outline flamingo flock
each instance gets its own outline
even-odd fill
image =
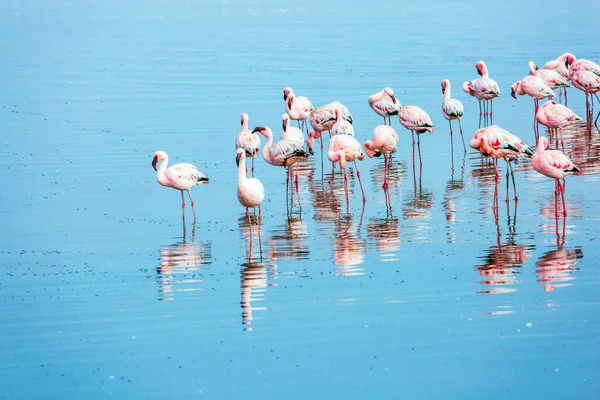
[[[298,176],[294,165],[314,154],[314,140],[320,140],[322,164],[324,153],[332,164],[332,178],[337,163],[343,173],[346,201],[349,202],[347,167],[352,162],[361,189],[363,205],[367,200],[364,192],[357,161],[363,161],[365,153],[369,158],[384,156],[382,189],[387,193],[393,156],[400,142],[398,133],[392,126],[392,117],[398,117],[399,124],[411,132],[413,153],[413,175],[416,170],[415,144],[418,151],[420,172],[423,167],[420,136],[424,133],[434,134],[434,125],[428,113],[418,106],[401,104],[392,88],[386,87],[367,98],[368,104],[378,116],[383,117],[383,124],[375,127],[370,138],[361,143],[355,135],[354,120],[348,108],[336,100],[316,108],[306,96],[296,96],[292,88],[286,87],[283,91],[285,113],[282,117],[282,132],[278,141],[269,126],[249,127],[249,116],[245,113],[241,114],[241,130],[236,137],[236,161],[238,165],[237,198],[246,209],[247,220],[252,224],[249,208],[258,208],[260,221],[262,204],[265,198],[265,187],[255,175],[254,160],[261,152],[260,134],[265,137],[266,142],[262,148],[262,157],[269,165],[286,168],[286,183],[293,181],[298,187]],[[590,130],[592,121],[596,124],[600,114],[593,120],[594,96],[600,103],[600,66],[592,61],[577,58],[568,52],[546,63],[542,70],[531,60],[528,65],[528,74],[510,86],[512,97],[527,95],[534,99],[534,129],[536,141],[535,151],[520,138],[497,125],[493,124],[493,100],[501,96],[499,84],[491,78],[486,63],[480,60],[474,65],[480,77],[462,84],[463,91],[479,100],[480,127],[469,141],[470,148],[493,160],[496,185],[493,202],[493,209],[498,209],[498,187],[500,174],[497,163],[498,159],[506,160],[506,201],[509,202],[509,178],[512,182],[515,202],[518,198],[512,161],[522,158],[530,158],[533,169],[543,175],[556,180],[555,191],[556,200],[561,195],[564,216],[566,215],[564,178],[580,171],[564,152],[562,129],[583,119],[567,107],[567,89],[571,84],[586,94],[586,119]],[[180,190],[182,199],[182,211],[185,207],[184,190],[188,193],[196,222],[196,214],[190,189],[197,185],[209,183],[209,179],[192,164],[178,164],[168,167],[168,155],[163,151],[156,151],[153,156],[152,165],[157,172],[158,184]],[[461,121],[465,112],[462,102],[452,97],[450,80],[441,80],[443,99],[441,106],[442,116],[448,121],[451,145],[453,140],[452,121],[457,121],[465,153],[466,148]],[[550,142],[546,137],[540,137],[537,127],[538,122],[548,128],[549,133],[556,135],[555,149],[549,150]],[[248,178],[247,158],[251,159],[251,178]],[[558,104],[555,100],[557,88],[561,96]],[[329,148],[324,150],[324,139],[329,139]],[[291,120],[297,121],[298,128],[291,126]],[[560,104],[564,93],[565,104]],[[560,143],[563,151],[557,150]],[[481,127],[482,116],[485,126]],[[323,132],[329,132],[325,138]]]

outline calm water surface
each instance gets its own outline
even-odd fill
[[[2,133],[0,283],[0,397],[22,399],[163,398],[459,398],[464,399],[595,398],[600,391],[600,281],[598,240],[600,236],[600,134],[578,126],[566,133],[566,149],[584,174],[567,179],[567,218],[555,218],[554,182],[535,173],[527,160],[516,166],[520,202],[501,203],[497,219],[492,211],[493,167],[471,151],[464,156],[456,129],[453,156],[447,123],[440,114],[442,78],[451,79],[454,96],[466,104],[463,126],[467,139],[478,129],[478,104],[459,89],[463,81],[476,78],[475,61],[483,59],[503,92],[494,105],[494,122],[534,144],[531,98],[510,99],[510,85],[525,75],[530,58],[540,65],[566,51],[598,62],[598,2],[504,2],[496,7],[483,2],[316,2],[275,1],[171,2],[7,1],[0,3],[0,45],[4,58],[1,68],[0,125]],[[250,114],[250,125],[270,125],[278,136],[285,85],[319,105],[338,99],[352,110],[358,140],[365,141],[382,120],[367,106],[367,96],[386,86],[394,87],[401,103],[419,105],[431,114],[437,132],[422,137],[423,173],[413,175],[410,132],[398,127],[400,145],[393,164],[388,199],[382,190],[382,159],[368,159],[359,164],[368,201],[363,211],[353,168],[347,205],[339,171],[332,178],[328,161],[322,170],[319,151],[299,168],[299,184],[286,205],[285,172],[257,159],[256,174],[267,187],[261,229],[250,227],[237,200],[233,144],[242,111]],[[150,164],[154,150],[167,150],[172,162],[194,162],[212,181],[193,190],[199,219],[194,230],[188,208],[184,238],[179,193],[159,186]],[[572,88],[568,106],[584,116],[584,95]]]

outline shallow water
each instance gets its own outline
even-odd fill
[[[519,202],[504,203],[505,180],[501,175],[499,217],[492,212],[493,166],[472,151],[464,155],[457,128],[451,153],[448,123],[440,116],[442,78],[451,79],[454,96],[466,105],[463,127],[468,140],[479,126],[477,102],[459,89],[463,81],[476,78],[475,61],[483,59],[503,92],[494,105],[494,122],[534,144],[532,99],[510,97],[510,85],[527,73],[527,60],[542,64],[566,51],[597,62],[598,3],[509,2],[497,7],[477,2],[372,3],[264,1],[162,2],[5,2],[0,5],[0,44],[4,54],[0,115],[4,189],[0,194],[0,220],[5,233],[0,240],[0,396],[11,398],[188,398],[195,395],[217,398],[398,398],[593,398],[599,391],[600,274],[598,268],[600,135],[580,125],[565,133],[566,151],[582,169],[582,175],[567,178],[567,218],[555,217],[554,182],[534,172],[527,160],[519,163],[516,174]],[[267,188],[261,228],[250,226],[235,194],[237,172],[232,149],[241,111],[250,114],[250,125],[270,125],[278,136],[283,111],[282,90],[286,85],[320,105],[336,99],[350,107],[358,140],[365,141],[381,120],[368,106],[366,96],[390,85],[402,103],[419,105],[432,116],[437,132],[422,136],[423,172],[413,175],[411,136],[393,119],[401,140],[394,160],[388,200],[382,189],[382,159],[359,162],[367,201],[363,211],[355,170],[350,168],[350,204],[346,203],[340,171],[332,179],[327,159],[322,169],[319,151],[298,169],[299,182],[286,205],[285,172],[257,159],[256,174]],[[209,185],[192,189],[199,218],[195,230],[187,208],[184,238],[179,193],[159,186],[151,162],[153,151],[166,150],[172,162],[193,162],[212,179]],[[584,116],[584,94],[571,88],[568,106]]]

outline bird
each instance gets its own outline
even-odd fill
[[[441,83],[442,88],[442,92],[444,95],[444,100],[442,104],[442,116],[449,121],[451,140],[452,145],[452,137],[453,133],[451,120],[457,120],[459,125],[461,137],[463,144],[464,151],[466,152],[466,148],[464,140],[462,128],[460,120],[464,113],[464,108],[463,104],[459,100],[451,98],[451,87],[449,79],[444,79]]]
[[[361,190],[363,199],[363,204],[366,203],[366,199],[363,188],[358,167],[356,163],[357,159],[361,161],[364,160],[364,155],[360,143],[351,135],[339,134],[331,137],[328,154],[328,159],[333,163],[339,162],[340,167],[343,171],[344,175],[344,182],[347,202],[348,200],[348,180],[346,170],[347,162],[354,162],[355,168],[357,172],[357,176]]]
[[[497,208],[497,202],[499,175],[497,163],[497,159],[502,158],[507,162],[507,172],[506,176],[507,182],[507,197],[506,201],[508,201],[509,174],[511,175],[516,201],[518,199],[514,177],[514,172],[512,168],[511,160],[522,157],[529,157],[533,155],[533,150],[527,145],[517,136],[496,125],[493,125],[477,130],[470,142],[470,147],[478,151],[483,155],[494,159],[495,177],[496,189],[494,193],[494,208]]]
[[[298,128],[290,126],[290,118],[287,113],[282,115],[282,139],[292,141],[301,149],[304,145],[304,133]]]
[[[354,130],[353,125],[342,117],[343,113],[341,108],[335,108],[335,122],[331,128],[330,132],[332,137],[336,135],[347,135],[354,136]]]
[[[152,166],[157,172],[157,180],[160,185],[176,189],[181,192],[182,204],[182,212],[185,207],[185,201],[183,192],[186,191],[190,199],[194,217],[194,223],[196,220],[195,203],[190,193],[190,189],[197,185],[209,183],[209,178],[197,169],[197,167],[191,164],[185,163],[176,164],[168,167],[168,156],[166,152],[158,150],[153,154]],[[157,163],[161,163],[159,168],[157,170]]]
[[[561,139],[564,151],[564,140],[562,137],[562,128],[582,119],[581,117],[576,114],[567,107],[561,104],[557,104],[553,100],[549,100],[538,108],[538,112],[536,114],[536,120],[541,124],[545,126],[549,129],[549,132],[553,132],[557,134],[556,139],[556,144],[558,148],[558,133],[561,133]]]
[[[310,116],[310,114],[314,108],[312,104],[308,98],[304,96],[299,96],[297,97],[291,88],[285,88],[284,90],[285,110],[288,114],[292,120],[297,120],[299,125],[299,129],[308,129],[306,125],[306,121]]]
[[[597,75],[600,75],[600,66],[592,61],[584,59],[578,59],[572,54],[566,52],[565,59],[565,66],[568,68],[569,76],[572,80],[574,73],[581,71],[590,71]]]
[[[484,101],[484,116],[488,116],[487,105],[487,101],[490,101],[490,107],[489,116],[492,117],[493,107],[491,101],[495,98],[500,96],[500,90],[497,82],[489,77],[489,73],[486,65],[484,61],[479,61],[475,64],[478,73],[481,77],[471,81],[463,82],[463,90],[467,93],[477,98],[479,102],[480,112],[480,118],[482,114],[482,105],[481,101]]]
[[[532,166],[536,171],[545,176],[555,179],[555,196],[558,197],[559,192],[561,193],[563,210],[563,215],[567,216],[567,211],[565,203],[564,190],[564,179],[569,175],[580,172],[579,168],[571,161],[571,159],[559,150],[547,150],[549,142],[546,137],[541,137],[538,142],[535,153],[532,158]],[[559,182],[563,179],[563,185]]]
[[[252,132],[255,133],[259,133],[266,137],[267,142],[263,148],[263,157],[266,162],[272,165],[286,167],[288,170],[288,175],[287,179],[289,182],[289,177],[290,167],[299,160],[307,158],[309,156],[295,141],[283,139],[273,144],[273,134],[271,130],[268,126],[260,126],[254,128]],[[298,182],[298,178],[296,174],[296,183]]]
[[[600,91],[600,75],[598,75],[594,72],[590,70],[581,70],[574,72],[571,76],[572,85],[585,92],[586,98],[586,113],[591,124],[590,112],[593,114],[593,96],[597,98],[600,103],[597,93]],[[591,109],[590,107],[590,103],[588,99],[588,94],[591,99]],[[595,124],[598,119],[599,113],[594,122]]]
[[[265,196],[265,192],[264,187],[260,180],[256,178],[247,178],[247,169],[245,165],[246,161],[246,152],[242,149],[237,149],[236,163],[238,166],[238,176],[237,197],[239,201],[246,209],[246,213],[251,228],[252,225],[249,208],[259,207],[259,217],[261,213],[260,206],[264,200]]]
[[[401,105],[395,96],[393,89],[386,87],[379,92],[372,95],[368,97],[368,102],[371,108],[379,115],[383,117],[384,121],[384,125],[391,125],[391,116],[397,115]]]
[[[554,91],[545,83],[543,79],[537,76],[527,75],[520,81],[515,82],[511,87],[511,96],[516,99],[516,94],[522,95],[526,94],[534,98],[534,131],[537,140],[539,135],[536,117],[539,105],[539,100],[545,98],[551,98],[555,96]]]
[[[543,69],[539,69],[537,65],[533,61],[529,61],[530,75],[539,77],[553,90],[555,89],[566,88],[570,86],[567,79],[558,72],[553,70]]]
[[[546,70],[552,70],[560,74],[564,78],[568,81],[570,80],[569,72],[565,64],[565,57],[571,53],[564,53],[554,60],[549,61],[545,63],[544,68]],[[567,105],[567,92],[566,87],[563,90],[565,97],[565,105]],[[559,93],[560,95],[560,90]]]
[[[383,153],[384,157],[384,181],[382,187],[386,192],[388,188],[388,183],[387,183],[391,162],[392,155],[396,152],[398,141],[399,141],[397,132],[391,126],[385,125],[380,125],[375,128],[371,139],[364,142],[364,148],[365,152],[369,158],[380,157]]]
[[[254,174],[254,159],[260,152],[260,137],[249,130],[248,125],[248,121],[249,119],[247,113],[241,113],[241,124],[242,128],[240,132],[236,138],[236,149],[244,149],[247,156],[252,158],[252,177]]]
[[[310,153],[313,154],[312,150],[314,139],[321,139],[321,149],[323,153],[322,132],[325,131],[330,131],[336,120],[335,115],[335,111],[337,108],[341,109],[343,119],[353,124],[353,119],[347,107],[337,101],[335,101],[313,110],[310,115],[310,123],[313,129],[308,135],[307,144]]]
[[[416,106],[402,106],[398,113],[398,117],[401,124],[407,129],[411,131],[413,140],[413,171],[415,159],[414,156],[414,148],[415,142],[414,137],[414,133],[417,133],[417,139],[420,167],[422,170],[422,160],[420,148],[420,134],[425,132],[434,133],[434,127],[431,119],[427,113],[422,109]]]

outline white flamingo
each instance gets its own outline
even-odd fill
[[[453,137],[452,125],[451,120],[457,120],[459,125],[461,137],[463,144],[464,151],[466,152],[466,146],[464,140],[462,128],[460,120],[464,113],[464,108],[463,104],[459,100],[451,98],[451,87],[449,79],[444,79],[441,84],[442,88],[442,92],[444,95],[444,100],[442,104],[442,113],[445,119],[449,121],[451,140],[451,144],[453,144]]]
[[[290,116],[287,114],[282,114],[282,139],[287,140],[294,142],[301,149],[304,145],[304,133],[298,128],[290,126]]]
[[[314,108],[312,104],[308,98],[304,96],[296,96],[291,88],[285,88],[284,90],[285,110],[289,115],[292,120],[297,120],[299,125],[299,129],[307,129],[308,134],[308,128],[306,125],[306,121],[309,117]]]
[[[264,187],[260,180],[256,178],[247,178],[246,169],[246,152],[242,149],[238,149],[237,152],[236,162],[238,166],[238,177],[237,196],[239,201],[246,209],[246,213],[250,226],[252,225],[249,208],[259,207],[259,219],[261,214],[261,210],[260,206],[264,200],[265,194]]]
[[[391,116],[397,115],[399,108],[402,106],[395,96],[393,89],[387,87],[376,93],[368,97],[368,102],[371,108],[379,115],[383,117],[384,121],[384,125],[391,125]]]
[[[241,124],[242,128],[240,132],[236,138],[236,149],[243,149],[246,153],[247,156],[252,158],[252,177],[254,174],[254,159],[260,152],[260,137],[249,130],[248,125],[248,121],[249,119],[247,113],[241,113]]]
[[[162,151],[156,151],[153,156],[152,165],[157,172],[157,180],[160,185],[173,188],[181,191],[182,205],[182,212],[185,207],[185,201],[183,192],[186,191],[190,199],[194,217],[194,223],[196,220],[195,203],[190,193],[190,189],[195,186],[209,183],[209,179],[192,164],[182,163],[168,167],[168,156],[166,152]],[[157,163],[161,163],[159,168],[157,170]]]

